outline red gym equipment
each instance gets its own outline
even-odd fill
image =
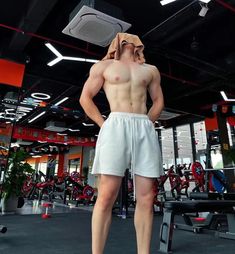
[[[43,207],[45,208],[45,213],[42,214],[42,218],[44,219],[51,218],[51,214],[49,214],[49,208],[53,207],[52,206],[52,203],[43,203],[42,206]]]

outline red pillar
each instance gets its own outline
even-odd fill
[[[58,174],[57,172],[58,176],[58,177],[62,177],[64,172],[64,166],[65,158],[65,154],[63,153],[59,153],[58,160]]]
[[[81,156],[80,161],[80,174],[82,177],[83,173],[83,161],[84,151],[84,147],[82,146]]]

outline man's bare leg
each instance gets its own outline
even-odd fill
[[[154,196],[153,189],[153,179],[139,176],[135,175],[136,187],[136,205],[134,221],[136,231],[137,245],[138,254],[149,254],[150,252],[150,245],[152,232],[153,214],[153,200]]]
[[[99,180],[98,189],[98,196],[94,208],[92,218],[92,254],[102,254],[103,252],[106,241],[108,235],[109,229],[111,223],[112,211],[113,205],[117,197],[121,183],[122,177],[107,175],[101,175]]]

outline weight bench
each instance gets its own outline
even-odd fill
[[[224,235],[219,235],[220,237],[229,238],[235,239],[235,218],[234,211],[233,207],[235,206],[235,200],[188,200],[184,201],[166,201],[164,204],[164,212],[163,221],[161,225],[160,234],[160,247],[159,251],[163,253],[171,253],[172,242],[174,226],[174,215],[181,215],[186,213],[207,212],[219,212],[228,213],[228,223],[231,223],[231,226],[229,226],[229,232],[224,233]],[[229,235],[231,237],[225,237]]]

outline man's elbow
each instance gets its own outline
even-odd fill
[[[84,108],[85,108],[87,100],[87,98],[84,98],[86,97],[82,94],[79,99],[79,102],[83,109]]]
[[[80,104],[83,108],[84,100],[82,96],[80,96],[79,101]]]

